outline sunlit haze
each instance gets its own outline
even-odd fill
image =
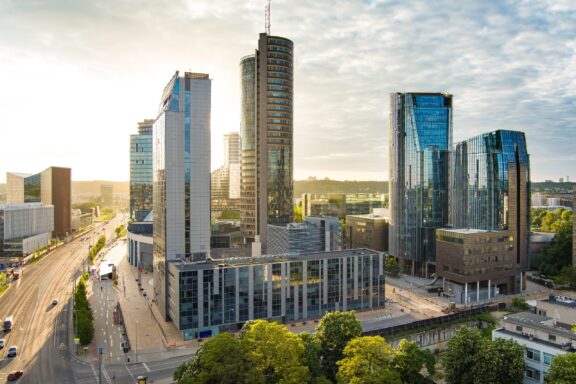
[[[420,1],[272,1],[271,33],[292,39],[295,45],[294,169],[296,180],[312,176],[346,180],[386,180],[388,176],[388,93],[399,91],[423,91],[446,92],[454,94],[454,142],[491,130],[506,129],[526,131],[533,180],[575,178],[576,106],[576,3],[572,1],[492,1],[488,2]],[[176,69],[209,73],[212,81],[212,170],[223,164],[223,133],[239,130],[240,116],[239,60],[255,51],[259,33],[264,31],[264,1],[90,0],[31,1],[0,0],[0,109],[1,117],[0,183],[5,181],[5,171],[36,173],[51,165],[71,167],[73,180],[129,180],[129,134],[136,133],[137,121],[156,117],[161,93]]]

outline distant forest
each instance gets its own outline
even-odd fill
[[[388,181],[348,181],[326,180],[296,180],[294,183],[294,196],[299,198],[302,193],[388,193]],[[118,192],[129,193],[129,182],[95,181],[73,181],[72,185],[73,193],[89,193],[99,195],[101,184],[112,184],[114,192]],[[532,192],[572,192],[576,187],[576,182],[566,182],[562,183],[554,182],[532,182],[531,187]],[[0,182],[0,198],[5,194],[6,184]]]
[[[347,181],[325,180],[301,180],[299,181],[294,181],[294,193],[295,197],[299,197],[304,193],[388,193],[388,181]]]

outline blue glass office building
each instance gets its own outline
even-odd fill
[[[523,132],[504,130],[498,130],[473,137],[457,144],[454,153],[454,172],[452,206],[452,220],[454,228],[469,228],[489,230],[507,230],[514,241],[517,267],[515,291],[520,291],[520,281],[524,281],[521,273],[527,269],[528,235],[530,220],[530,167],[525,136]]]
[[[181,259],[204,260],[209,256],[210,246],[210,135],[211,83],[208,74],[185,72],[182,76],[177,71],[164,90],[159,107],[159,114],[154,123],[153,134],[153,247],[154,295],[155,302],[166,320],[174,319],[174,314],[177,310],[170,299],[175,288],[169,284],[167,262]]]
[[[406,272],[419,275],[427,275],[435,261],[435,229],[446,226],[449,222],[449,203],[450,159],[452,140],[452,96],[447,94],[433,93],[395,93],[390,95],[389,158],[390,200],[389,253],[399,259],[402,269]]]
[[[130,209],[131,217],[136,221],[142,221],[149,213],[152,209],[152,131],[154,120],[148,119],[138,123],[138,134],[130,135]]]

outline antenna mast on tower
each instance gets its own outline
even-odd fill
[[[270,35],[270,10],[271,6],[270,4],[270,0],[268,0],[267,4],[265,8],[265,30],[267,35]]]

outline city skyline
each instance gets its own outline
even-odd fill
[[[576,178],[565,166],[576,159],[569,145],[576,139],[574,107],[576,103],[574,57],[576,42],[572,32],[576,17],[576,8],[568,2],[461,4],[446,2],[402,4],[376,1],[339,4],[276,1],[272,3],[271,34],[289,37],[295,43],[294,168],[295,180],[313,176],[344,180],[388,180],[387,97],[390,92],[448,92],[454,95],[454,142],[496,129],[525,131],[531,155],[531,175],[533,180]],[[141,119],[155,115],[159,90],[164,86],[166,75],[178,69],[192,69],[212,74],[213,82],[212,170],[224,163],[220,139],[225,132],[240,131],[240,90],[238,58],[253,50],[253,37],[264,30],[264,1],[230,1],[226,5],[203,2],[142,2],[140,8],[127,1],[87,4],[67,1],[27,4],[3,1],[0,7],[0,81],[3,85],[0,106],[4,119],[3,139],[10,143],[0,155],[0,182],[5,182],[6,171],[24,172],[50,164],[74,167],[75,180],[103,179],[129,180],[128,139]],[[32,111],[29,97],[31,88],[35,96]],[[87,148],[94,148],[93,154],[86,155]]]

